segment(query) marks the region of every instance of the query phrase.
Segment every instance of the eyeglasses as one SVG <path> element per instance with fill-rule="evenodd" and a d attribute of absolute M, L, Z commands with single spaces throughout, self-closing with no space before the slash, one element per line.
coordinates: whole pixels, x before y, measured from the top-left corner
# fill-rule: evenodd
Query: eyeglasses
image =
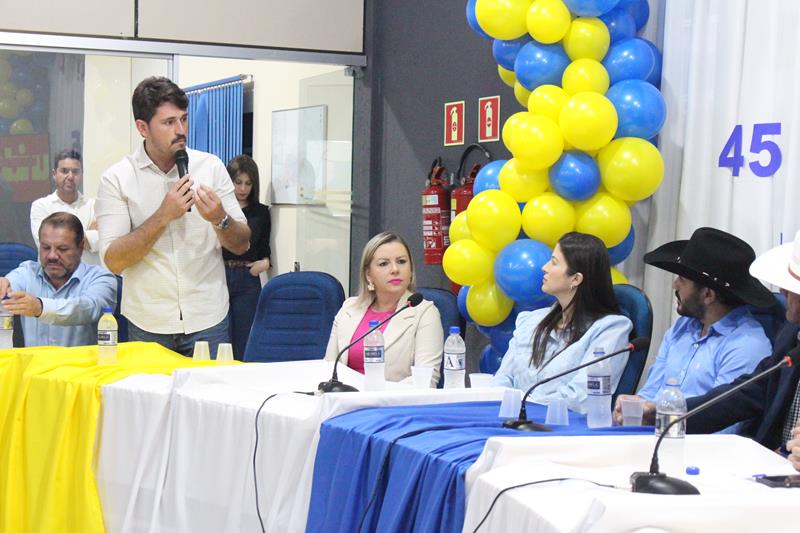
<path fill-rule="evenodd" d="M 58 174 L 65 175 L 72 174 L 76 176 L 80 176 L 82 173 L 82 169 L 78 168 L 71 168 L 61 167 L 55 170 Z"/>

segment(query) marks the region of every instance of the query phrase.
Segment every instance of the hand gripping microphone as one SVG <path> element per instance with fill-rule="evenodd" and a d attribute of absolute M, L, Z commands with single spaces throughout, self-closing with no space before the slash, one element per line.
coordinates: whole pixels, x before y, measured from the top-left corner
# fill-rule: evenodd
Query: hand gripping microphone
<path fill-rule="evenodd" d="M 188 166 L 189 160 L 188 153 L 182 149 L 175 152 L 175 162 L 178 172 L 180 179 L 188 173 Z M 191 206 L 188 210 L 190 212 L 191 210 Z"/>
<path fill-rule="evenodd" d="M 651 461 L 649 472 L 636 472 L 631 475 L 632 492 L 679 495 L 699 494 L 698 490 L 685 480 L 671 477 L 659 472 L 658 457 L 658 450 L 662 441 L 672 427 L 699 412 L 727 398 L 744 387 L 769 375 L 785 366 L 794 366 L 800 362 L 800 345 L 791 351 L 779 362 L 773 366 L 737 385 L 720 395 L 696 407 L 684 415 L 673 420 L 664 428 L 656 443 Z"/>
<path fill-rule="evenodd" d="M 548 426 L 531 421 L 527 419 L 526 406 L 526 400 L 536 387 L 574 372 L 625 352 L 643 350 L 649 347 L 650 339 L 646 337 L 638 337 L 631 341 L 625 348 L 597 358 L 545 379 L 537 382 L 529 388 L 523 397 L 519 414 L 518 419 L 511 419 L 507 420 L 503 423 L 503 427 L 511 429 L 526 431 L 553 431 Z"/>
<path fill-rule="evenodd" d="M 339 392 L 358 392 L 356 388 L 343 383 L 338 380 L 337 368 L 339 360 L 342 355 L 372 332 L 397 315 L 406 309 L 411 307 L 415 307 L 423 301 L 423 296 L 419 293 L 413 293 L 407 300 L 405 305 L 397 310 L 349 344 L 337 354 L 334 364 L 332 376 L 330 380 L 325 382 L 321 382 L 318 387 L 318 393 Z"/>

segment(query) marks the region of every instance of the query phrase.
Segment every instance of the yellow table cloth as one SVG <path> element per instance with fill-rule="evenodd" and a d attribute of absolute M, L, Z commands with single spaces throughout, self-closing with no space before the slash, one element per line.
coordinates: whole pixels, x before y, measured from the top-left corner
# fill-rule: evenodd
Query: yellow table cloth
<path fill-rule="evenodd" d="M 98 367 L 96 346 L 67 348 L 39 347 L 0 351 L 0 533 L 104 532 L 100 502 L 94 476 L 94 460 L 101 402 L 100 387 L 134 374 L 145 373 L 171 374 L 175 369 L 211 365 L 213 361 L 195 362 L 156 343 L 120 343 L 118 350 L 118 364 Z"/>

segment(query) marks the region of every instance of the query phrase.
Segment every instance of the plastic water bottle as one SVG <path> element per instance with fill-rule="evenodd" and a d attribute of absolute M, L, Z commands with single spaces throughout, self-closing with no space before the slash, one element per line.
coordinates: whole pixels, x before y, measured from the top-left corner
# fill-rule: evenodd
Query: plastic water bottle
<path fill-rule="evenodd" d="M 4 306 L 0 305 L 0 349 L 9 349 L 13 347 L 13 316 L 10 312 L 6 310 Z"/>
<path fill-rule="evenodd" d="M 370 391 L 385 390 L 385 377 L 384 370 L 385 366 L 384 351 L 384 339 L 380 329 L 376 329 L 365 337 L 363 345 L 365 385 L 365 390 Z M 370 328 L 377 326 L 378 322 L 374 320 L 369 323 Z"/>
<path fill-rule="evenodd" d="M 677 379 L 671 378 L 666 381 L 665 385 L 660 391 L 656 399 L 656 411 L 655 434 L 659 436 L 671 422 L 681 416 L 685 415 L 687 411 L 687 406 L 685 398 L 679 387 Z M 685 435 L 685 420 L 671 427 L 665 438 L 683 438 Z"/>
<path fill-rule="evenodd" d="M 110 307 L 105 307 L 98 324 L 98 364 L 103 365 L 114 364 L 117 360 L 118 325 Z"/>
<path fill-rule="evenodd" d="M 608 360 L 604 360 L 600 362 L 587 367 L 587 398 L 586 402 L 587 410 L 587 427 L 594 428 L 610 427 L 612 425 L 611 406 L 611 370 Z M 604 348 L 597 347 L 593 349 L 593 356 L 597 358 L 605 355 Z"/>
<path fill-rule="evenodd" d="M 449 335 L 444 344 L 444 388 L 465 388 L 465 357 L 466 349 L 465 344 L 460 334 L 460 329 L 457 325 L 449 328 Z"/>

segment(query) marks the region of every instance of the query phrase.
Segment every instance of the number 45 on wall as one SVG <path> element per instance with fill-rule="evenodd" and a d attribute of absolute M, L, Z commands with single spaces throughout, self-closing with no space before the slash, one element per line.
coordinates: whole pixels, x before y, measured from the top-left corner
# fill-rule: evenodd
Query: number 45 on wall
<path fill-rule="evenodd" d="M 762 165 L 759 159 L 750 162 L 748 166 L 757 177 L 769 177 L 774 175 L 780 168 L 782 161 L 782 153 L 777 143 L 772 140 L 764 140 L 765 136 L 781 134 L 781 123 L 761 123 L 754 124 L 750 146 L 750 153 L 758 155 L 762 152 L 766 151 L 768 155 L 767 163 Z M 736 125 L 719 155 L 718 164 L 719 168 L 731 168 L 733 177 L 739 176 L 740 169 L 744 166 L 745 162 L 742 152 L 743 136 L 743 125 Z"/>

